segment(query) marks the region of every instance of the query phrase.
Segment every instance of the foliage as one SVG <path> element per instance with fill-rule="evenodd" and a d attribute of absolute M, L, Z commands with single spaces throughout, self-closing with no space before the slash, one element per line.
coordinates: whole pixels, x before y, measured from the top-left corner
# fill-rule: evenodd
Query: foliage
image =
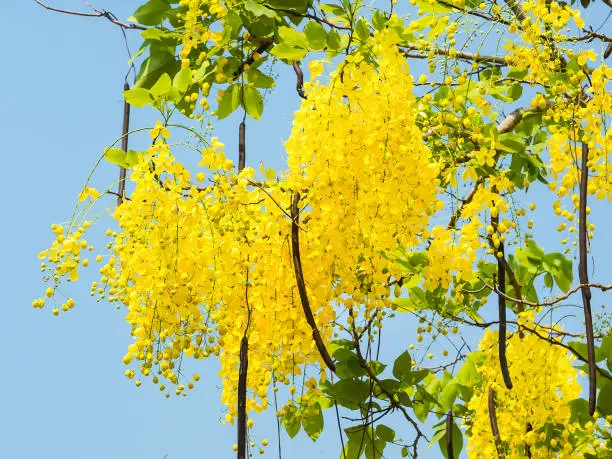
<path fill-rule="evenodd" d="M 148 0 L 129 19 L 143 27 L 140 67 L 133 87 L 123 93 L 129 105 L 157 109 L 162 119 L 150 130 L 151 144 L 144 152 L 110 147 L 103 154 L 108 161 L 128 170 L 131 189 L 113 211 L 118 229 L 108 231 L 108 252 L 96 256 L 102 278 L 92 285 L 92 294 L 124 307 L 134 340 L 124 358 L 126 374 L 138 387 L 146 376 L 166 394 L 186 395 L 200 377 L 181 373 L 182 359 L 219 356 L 227 422 L 242 424 L 247 413 L 266 410 L 278 384 L 289 385 L 287 400 L 277 414 L 290 437 L 303 430 L 315 441 L 324 429 L 324 410 L 340 406 L 362 421 L 345 429 L 340 455 L 348 459 L 396 454 L 415 457 L 425 442 L 438 443 L 444 457 L 458 457 L 465 441 L 469 457 L 604 457 L 612 448 L 609 426 L 612 391 L 612 335 L 608 326 L 593 328 L 590 293 L 612 288 L 588 280 L 587 241 L 595 236 L 587 200 L 612 199 L 610 161 L 611 70 L 593 44 L 612 41 L 586 24 L 576 6 L 542 0 L 491 2 L 411 0 L 413 16 L 393 10 L 405 6 L 367 7 L 359 0 L 341 0 L 325 4 L 303 0 Z M 169 121 L 176 109 L 189 119 L 224 118 L 239 110 L 256 121 L 265 113 L 265 95 L 275 87 L 274 65 L 292 65 L 302 102 L 286 145 L 287 169 L 279 173 L 269 168 L 234 167 L 219 139 Z M 83 209 L 67 226 L 53 225 L 56 241 L 40 255 L 49 289 L 32 304 L 40 308 L 53 301 L 62 280 L 77 281 L 80 268 L 88 266 L 87 214 L 102 195 L 86 185 L 79 197 Z M 417 317 L 417 344 L 398 350 L 395 362 L 381 363 L 372 351 L 384 325 L 399 320 L 406 327 Z M 559 222 L 561 251 L 548 252 L 536 242 L 532 229 L 538 221 L 550 226 L 550 219 L 523 201 L 546 193 Z M 177 158 L 178 145 L 169 140 L 185 127 L 203 146 L 197 172 L 188 170 Z M 563 330 L 558 307 L 576 293 L 582 294 L 586 336 Z M 453 344 L 457 353 L 434 366 L 424 365 L 424 334 Z M 461 327 L 484 331 L 478 352 L 454 339 Z M 414 79 L 411 70 L 426 61 L 429 71 Z M 301 60 L 308 60 L 309 81 L 303 82 Z M 52 313 L 71 310 L 75 301 L 70 299 Z M 581 398 L 581 383 L 589 388 L 588 400 Z M 248 371 L 242 342 L 248 340 Z M 240 393 L 241 382 L 246 382 L 246 400 Z M 385 417 L 396 414 L 392 429 Z M 442 420 L 431 428 L 432 416 Z"/>

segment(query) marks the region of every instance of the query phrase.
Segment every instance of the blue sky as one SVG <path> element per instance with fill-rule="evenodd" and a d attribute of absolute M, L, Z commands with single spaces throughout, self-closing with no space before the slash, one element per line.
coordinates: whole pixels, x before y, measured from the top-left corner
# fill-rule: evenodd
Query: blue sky
<path fill-rule="evenodd" d="M 138 390 L 125 376 L 121 359 L 131 340 L 123 312 L 105 303 L 98 303 L 89 298 L 89 277 L 65 290 L 77 303 L 75 309 L 55 319 L 48 308 L 42 311 L 31 308 L 31 301 L 44 293 L 37 254 L 54 240 L 49 224 L 68 221 L 85 179 L 105 147 L 121 134 L 122 87 L 128 59 L 119 28 L 102 19 L 72 17 L 46 11 L 30 0 L 0 1 L 0 16 L 4 18 L 2 34 L 3 68 L 0 78 L 3 95 L 0 105 L 0 125 L 4 134 L 2 154 L 4 176 L 0 198 L 5 217 L 0 227 L 0 239 L 5 242 L 0 263 L 4 327 L 0 335 L 0 347 L 6 353 L 0 375 L 0 457 L 26 459 L 162 459 L 166 453 L 169 459 L 232 458 L 231 446 L 235 441 L 235 429 L 219 422 L 225 414 L 219 400 L 220 388 L 215 361 L 199 363 L 197 369 L 203 379 L 187 398 L 164 398 L 154 385 L 145 381 Z M 247 160 L 254 166 L 262 159 L 269 167 L 282 168 L 283 159 L 282 141 L 288 137 L 293 112 L 298 106 L 293 72 L 280 66 L 279 86 L 267 101 L 263 120 L 247 124 Z M 283 458 L 337 457 L 338 443 L 336 427 L 330 424 L 321 438 L 314 444 L 302 434 L 291 442 L 283 435 Z M 397 324 L 385 333 L 391 357 L 411 342 L 416 324 Z M 274 457 L 275 428 L 272 411 L 256 419 L 256 441 L 268 438 L 271 442 L 265 457 Z M 228 152 L 236 150 L 237 124 L 236 117 L 216 124 L 215 133 L 226 143 Z M 140 2 L 108 0 L 96 2 L 96 6 L 113 12 L 120 18 L 126 18 Z M 117 178 L 117 168 L 102 164 L 94 176 L 94 184 L 102 188 Z M 156 118 L 150 110 L 133 110 L 132 128 L 151 126 Z M 102 231 L 113 221 L 105 215 L 90 241 L 102 247 Z M 53 6 L 70 9 L 86 8 L 79 0 L 54 0 Z M 610 260 L 598 260 L 598 279 L 605 280 L 610 272 Z M 129 146 L 136 149 L 146 147 L 147 137 L 132 137 Z M 127 31 L 132 51 L 140 45 L 138 33 Z M 611 226 L 609 218 L 596 221 L 601 229 Z M 114 200 L 109 196 L 105 202 L 112 208 Z M 429 456 L 437 458 L 438 450 L 432 449 Z M 548 227 L 542 234 L 553 234 Z"/>

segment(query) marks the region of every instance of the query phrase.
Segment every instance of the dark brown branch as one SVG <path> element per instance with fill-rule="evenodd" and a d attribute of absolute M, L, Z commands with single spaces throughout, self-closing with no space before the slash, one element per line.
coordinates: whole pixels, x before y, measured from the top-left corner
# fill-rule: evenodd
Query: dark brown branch
<path fill-rule="evenodd" d="M 238 391 L 237 395 L 238 401 L 238 409 L 237 442 L 237 459 L 246 459 L 247 455 L 246 454 L 247 435 L 246 431 L 247 427 L 246 412 L 246 394 L 248 367 L 248 338 L 244 335 L 241 341 L 240 352 L 240 360 L 238 386 Z"/>
<path fill-rule="evenodd" d="M 128 138 L 130 115 L 130 106 L 126 99 L 124 101 L 123 119 L 122 128 L 122 150 L 127 153 L 128 149 Z M 123 202 L 125 192 L 126 170 L 124 167 L 120 167 L 118 190 L 117 205 L 121 205 Z M 124 92 L 130 89 L 129 83 L 125 82 L 124 85 Z"/>
<path fill-rule="evenodd" d="M 465 60 L 481 63 L 493 63 L 502 66 L 506 66 L 507 63 L 503 57 L 476 54 L 468 52 L 458 51 L 453 51 L 454 57 Z M 401 52 L 408 57 L 419 58 L 427 58 L 427 54 L 407 54 L 406 50 L 422 53 L 432 51 L 437 55 L 448 56 L 451 54 L 449 50 L 441 48 L 428 48 L 422 49 L 416 45 L 405 45 L 403 46 L 399 46 Z"/>
<path fill-rule="evenodd" d="M 319 17 L 315 15 L 308 13 L 301 13 L 296 11 L 273 7 L 267 4 L 262 4 L 262 6 L 273 11 L 295 16 L 298 17 L 310 19 L 315 21 L 321 24 L 325 24 L 332 28 L 340 30 L 353 30 L 348 26 L 343 26 L 333 23 L 325 18 Z"/>
<path fill-rule="evenodd" d="M 249 184 L 258 188 L 265 193 L 282 212 L 290 219 L 292 219 L 291 215 L 281 206 L 278 202 L 260 183 L 249 180 L 248 181 Z M 303 231 L 305 231 L 302 227 L 301 228 L 298 223 L 298 228 Z"/>
<path fill-rule="evenodd" d="M 67 10 L 52 7 L 44 3 L 40 0 L 34 0 L 37 4 L 48 10 L 61 13 L 66 14 L 84 17 L 101 17 L 106 19 L 124 29 L 131 29 L 146 30 L 147 28 L 137 24 L 129 24 L 119 21 L 114 14 L 108 11 L 101 11 L 94 9 L 94 13 L 89 13 Z"/>
<path fill-rule="evenodd" d="M 438 3 L 447 7 L 471 16 L 478 17 L 485 20 L 506 25 L 510 25 L 510 22 L 500 17 L 493 17 L 479 12 L 475 10 L 470 10 L 464 9 L 460 7 L 447 2 L 443 0 L 437 0 L 437 4 Z"/>
<path fill-rule="evenodd" d="M 299 205 L 300 197 L 299 193 L 295 193 L 292 198 L 291 208 L 292 230 L 292 253 L 294 269 L 299 295 L 306 320 L 312 330 L 312 335 L 319 353 L 327 367 L 335 374 L 336 369 L 335 366 L 324 344 L 313 315 L 309 302 L 302 268 L 300 252 L 299 237 Z"/>
<path fill-rule="evenodd" d="M 520 5 L 521 4 L 517 1 L 519 0 L 504 0 L 505 2 L 510 8 L 513 12 L 519 23 L 519 27 L 520 27 L 522 22 L 526 19 L 527 15 L 526 14 Z"/>
<path fill-rule="evenodd" d="M 274 38 L 263 38 L 258 40 L 262 41 L 259 46 L 255 50 L 245 61 L 243 61 L 233 75 L 232 78 L 235 79 L 244 71 L 245 66 L 250 66 L 255 60 L 256 54 L 261 54 L 269 49 L 274 43 Z"/>
<path fill-rule="evenodd" d="M 246 160 L 246 155 L 245 132 L 245 123 L 246 122 L 242 121 L 239 126 L 239 153 L 238 170 L 239 172 L 243 170 L 245 166 Z"/>
<path fill-rule="evenodd" d="M 588 161 L 589 150 L 587 144 L 583 141 L 582 146 L 581 171 L 579 206 L 579 267 L 578 265 L 580 283 L 584 286 L 581 289 L 584 312 L 586 333 L 589 374 L 589 414 L 593 416 L 596 405 L 596 380 L 595 357 L 592 316 L 591 307 L 591 291 L 588 285 L 587 258 L 587 214 L 586 209 L 587 205 Z"/>
<path fill-rule="evenodd" d="M 524 325 L 521 325 L 522 328 L 532 333 L 539 338 L 544 340 L 550 343 L 550 344 L 559 346 L 565 349 L 574 355 L 580 360 L 587 363 L 587 357 L 583 356 L 580 352 L 576 350 L 572 347 L 558 340 L 551 337 L 547 337 L 539 334 L 537 330 L 528 327 Z M 612 380 L 612 375 L 596 365 L 596 371 L 603 377 L 607 379 Z"/>
<path fill-rule="evenodd" d="M 533 302 L 509 296 L 501 292 L 496 288 L 486 282 L 486 281 L 479 277 L 479 280 L 483 283 L 485 287 L 497 294 L 503 296 L 506 300 L 533 307 L 552 306 L 568 298 L 572 295 L 586 286 L 590 288 L 596 288 L 605 291 L 612 289 L 612 285 L 605 285 L 597 283 L 580 284 L 571 289 L 564 295 L 558 296 L 551 300 L 540 302 Z M 472 293 L 468 291 L 467 293 Z"/>
<path fill-rule="evenodd" d="M 484 182 L 484 178 L 479 176 L 473 188 L 467 196 L 463 199 L 461 204 L 455 211 L 451 217 L 447 225 L 447 229 L 454 229 L 464 207 L 465 206 L 471 203 L 480 185 Z"/>
<path fill-rule="evenodd" d="M 455 455 L 454 456 L 453 440 L 452 436 L 453 418 L 453 414 L 451 409 L 449 409 L 446 415 L 446 421 L 445 425 L 446 429 L 446 443 L 447 457 L 450 459 L 454 459 Z"/>
<path fill-rule="evenodd" d="M 509 389 L 513 387 L 509 372 L 506 354 L 507 333 L 506 312 L 506 301 L 504 296 L 498 294 L 499 335 L 498 346 L 500 367 L 505 386 Z M 499 247 L 495 248 L 492 236 L 489 240 L 491 246 L 495 252 L 497 263 L 497 279 L 499 291 L 505 294 L 505 279 L 506 275 L 503 262 L 501 260 L 504 256 L 504 244 L 500 240 Z M 491 217 L 491 223 L 496 232 L 498 228 L 499 217 Z"/>
<path fill-rule="evenodd" d="M 493 435 L 497 453 L 499 459 L 505 458 L 502 449 L 502 445 L 499 431 L 497 421 L 495 407 L 495 391 L 491 388 L 489 388 L 488 399 L 488 406 L 489 414 L 491 429 Z"/>
<path fill-rule="evenodd" d="M 301 98 L 306 99 L 306 98 L 303 87 L 304 78 L 303 73 L 300 67 L 300 62 L 296 60 L 293 64 L 293 68 L 296 74 L 297 79 L 296 84 L 296 89 L 298 94 Z"/>

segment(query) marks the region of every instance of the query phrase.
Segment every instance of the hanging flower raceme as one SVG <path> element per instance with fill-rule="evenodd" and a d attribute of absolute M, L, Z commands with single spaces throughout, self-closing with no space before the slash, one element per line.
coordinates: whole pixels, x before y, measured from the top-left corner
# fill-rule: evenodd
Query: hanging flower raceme
<path fill-rule="evenodd" d="M 333 300 L 348 307 L 364 304 L 369 311 L 383 306 L 388 295 L 387 283 L 391 276 L 400 277 L 392 254 L 398 247 L 411 248 L 420 244 L 431 215 L 443 205 L 437 198 L 437 169 L 430 152 L 423 144 L 420 132 L 415 123 L 415 101 L 412 78 L 405 60 L 394 45 L 394 36 L 391 32 L 375 36 L 373 52 L 376 56 L 377 66 L 361 55 L 349 56 L 344 64 L 330 74 L 330 81 L 324 84 L 315 79 L 306 85 L 307 99 L 296 114 L 292 134 L 287 143 L 289 170 L 288 181 L 291 187 L 303 195 L 305 230 L 303 237 L 308 250 L 304 261 L 310 286 L 333 286 L 332 298 L 322 297 L 316 301 Z M 310 64 L 315 76 L 323 70 L 319 62 Z"/>
<path fill-rule="evenodd" d="M 585 452 L 593 452 L 593 438 L 584 437 L 584 429 L 571 420 L 570 403 L 580 395 L 581 387 L 577 380 L 577 372 L 572 366 L 573 359 L 563 347 L 551 344 L 545 338 L 551 331 L 528 322 L 528 328 L 533 328 L 539 336 L 526 330 L 522 338 L 517 332 L 507 340 L 507 356 L 514 386 L 511 390 L 505 387 L 499 367 L 497 333 L 487 330 L 479 346 L 483 360 L 478 370 L 482 378 L 481 386 L 477 389 L 468 404 L 467 430 L 469 457 L 490 458 L 498 455 L 492 431 L 488 398 L 492 389 L 495 395 L 494 403 L 501 451 L 505 457 L 525 457 L 528 448 L 532 458 L 559 457 L 582 457 Z"/>

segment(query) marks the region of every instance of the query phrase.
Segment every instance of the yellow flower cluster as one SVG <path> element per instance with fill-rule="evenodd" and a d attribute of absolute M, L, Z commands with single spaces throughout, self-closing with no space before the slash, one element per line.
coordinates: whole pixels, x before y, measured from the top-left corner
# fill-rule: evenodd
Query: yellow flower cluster
<path fill-rule="evenodd" d="M 47 288 L 45 296 L 50 299 L 54 297 L 55 291 L 55 287 L 59 285 L 62 280 L 73 281 L 78 280 L 79 276 L 78 270 L 80 265 L 87 267 L 89 264 L 89 259 L 80 257 L 83 251 L 93 251 L 93 246 L 88 244 L 87 240 L 83 238 L 84 232 L 90 226 L 90 222 L 84 221 L 83 225 L 75 229 L 69 228 L 68 232 L 63 225 L 52 224 L 51 228 L 56 238 L 50 248 L 39 253 L 38 258 L 42 260 L 47 260 L 41 262 L 41 270 L 45 275 L 46 279 L 53 282 L 54 287 Z M 75 303 L 72 298 L 68 298 L 61 306 L 61 310 L 65 312 L 73 308 Z M 32 306 L 41 309 L 45 306 L 45 298 L 39 298 L 33 301 Z M 53 314 L 58 315 L 60 310 L 59 308 L 53 308 Z M 51 267 L 46 263 L 51 263 Z"/>
<path fill-rule="evenodd" d="M 532 458 L 552 457 L 571 458 L 582 457 L 585 452 L 592 452 L 592 442 L 577 441 L 575 433 L 580 434 L 582 427 L 570 421 L 570 408 L 568 403 L 580 395 L 581 387 L 577 380 L 577 371 L 571 366 L 572 359 L 562 347 L 553 345 L 532 333 L 526 332 L 524 338 L 514 333 L 508 340 L 507 354 L 514 387 L 510 391 L 503 383 L 498 359 L 497 333 L 487 330 L 479 346 L 485 358 L 479 370 L 482 376 L 482 385 L 475 393 L 468 405 L 469 416 L 467 422 L 468 456 L 485 458 L 498 457 L 492 432 L 488 404 L 489 388 L 496 392 L 496 414 L 502 447 L 506 457 L 524 457 L 526 445 L 530 448 Z M 543 336 L 548 332 L 529 322 L 530 328 L 534 328 Z M 547 429 L 551 425 L 563 426 L 553 430 Z"/>
<path fill-rule="evenodd" d="M 306 85 L 307 97 L 295 118 L 292 134 L 286 145 L 289 169 L 287 180 L 292 188 L 302 192 L 309 217 L 304 237 L 312 248 L 305 255 L 308 277 L 315 284 L 334 285 L 333 300 L 350 308 L 363 305 L 371 312 L 385 304 L 380 301 L 389 296 L 388 279 L 399 275 L 392 253 L 397 247 L 412 248 L 427 237 L 426 229 L 430 216 L 443 205 L 436 197 L 439 184 L 437 168 L 428 149 L 420 141 L 421 134 L 414 121 L 416 102 L 406 60 L 395 50 L 393 34 L 376 36 L 373 52 L 377 55 L 378 66 L 374 67 L 359 55 L 349 56 L 346 63 L 333 73 L 329 84 L 312 82 Z M 432 264 L 431 280 L 447 276 L 445 265 Z M 311 63 L 311 71 L 316 75 L 323 70 L 320 62 Z"/>
<path fill-rule="evenodd" d="M 426 231 L 431 216 L 444 207 L 438 199 L 438 168 L 427 148 L 420 141 L 421 133 L 413 120 L 416 106 L 406 62 L 391 44 L 394 36 L 387 34 L 375 38 L 374 51 L 379 55 L 377 68 L 358 56 L 351 59 L 325 85 L 314 81 L 308 84 L 308 98 L 297 113 L 291 136 L 287 143 L 289 169 L 281 179 L 268 169 L 265 182 L 257 182 L 252 168 L 233 173 L 233 163 L 223 154 L 224 145 L 215 137 L 203 151 L 200 165 L 210 169 L 209 186 L 196 188 L 190 172 L 175 160 L 166 141 L 171 132 L 158 123 L 151 134 L 158 139 L 140 158 L 130 177 L 135 185 L 133 192 L 114 212 L 121 230 L 109 232 L 111 253 L 91 291 L 126 306 L 134 340 L 123 360 L 129 367 L 125 375 L 141 385 L 137 375 L 148 376 L 168 395 L 165 383 L 176 385 L 175 394 L 184 396 L 200 376 L 188 378 L 181 369 L 182 357 L 204 358 L 216 354 L 221 360 L 222 400 L 228 408 L 227 420 L 232 423 L 236 414 L 240 341 L 245 333 L 249 338 L 248 411 L 267 408 L 267 393 L 272 380 L 287 384 L 308 365 L 322 362 L 304 314 L 296 286 L 291 247 L 290 203 L 296 193 L 300 193 L 300 249 L 306 286 L 315 322 L 324 340 L 330 340 L 338 316 L 346 314 L 348 323 L 372 320 L 378 325 L 391 296 L 389 280 L 401 276 L 395 258 L 398 249 L 409 250 L 429 240 L 436 244 L 425 282 L 448 286 L 453 270 L 463 272 L 464 279 L 471 271 L 479 221 L 474 218 L 456 244 L 446 231 Z M 86 246 L 80 228 L 69 238 L 63 238 L 61 229 L 55 228 L 59 239 L 47 254 L 53 262 L 63 260 L 58 273 L 76 273 L 79 251 Z M 321 63 L 313 64 L 314 74 L 323 71 Z M 206 180 L 203 172 L 197 173 L 197 183 Z"/>
<path fill-rule="evenodd" d="M 183 17 L 184 24 L 184 28 L 182 32 L 182 40 L 183 48 L 180 53 L 182 60 L 182 67 L 189 67 L 190 63 L 188 57 L 192 50 L 197 48 L 200 44 L 205 43 L 210 39 L 216 42 L 215 38 L 219 38 L 219 33 L 211 33 L 207 25 L 206 26 L 202 18 L 221 18 L 225 16 L 227 11 L 221 0 L 180 0 L 179 6 L 186 7 L 186 11 Z"/>

